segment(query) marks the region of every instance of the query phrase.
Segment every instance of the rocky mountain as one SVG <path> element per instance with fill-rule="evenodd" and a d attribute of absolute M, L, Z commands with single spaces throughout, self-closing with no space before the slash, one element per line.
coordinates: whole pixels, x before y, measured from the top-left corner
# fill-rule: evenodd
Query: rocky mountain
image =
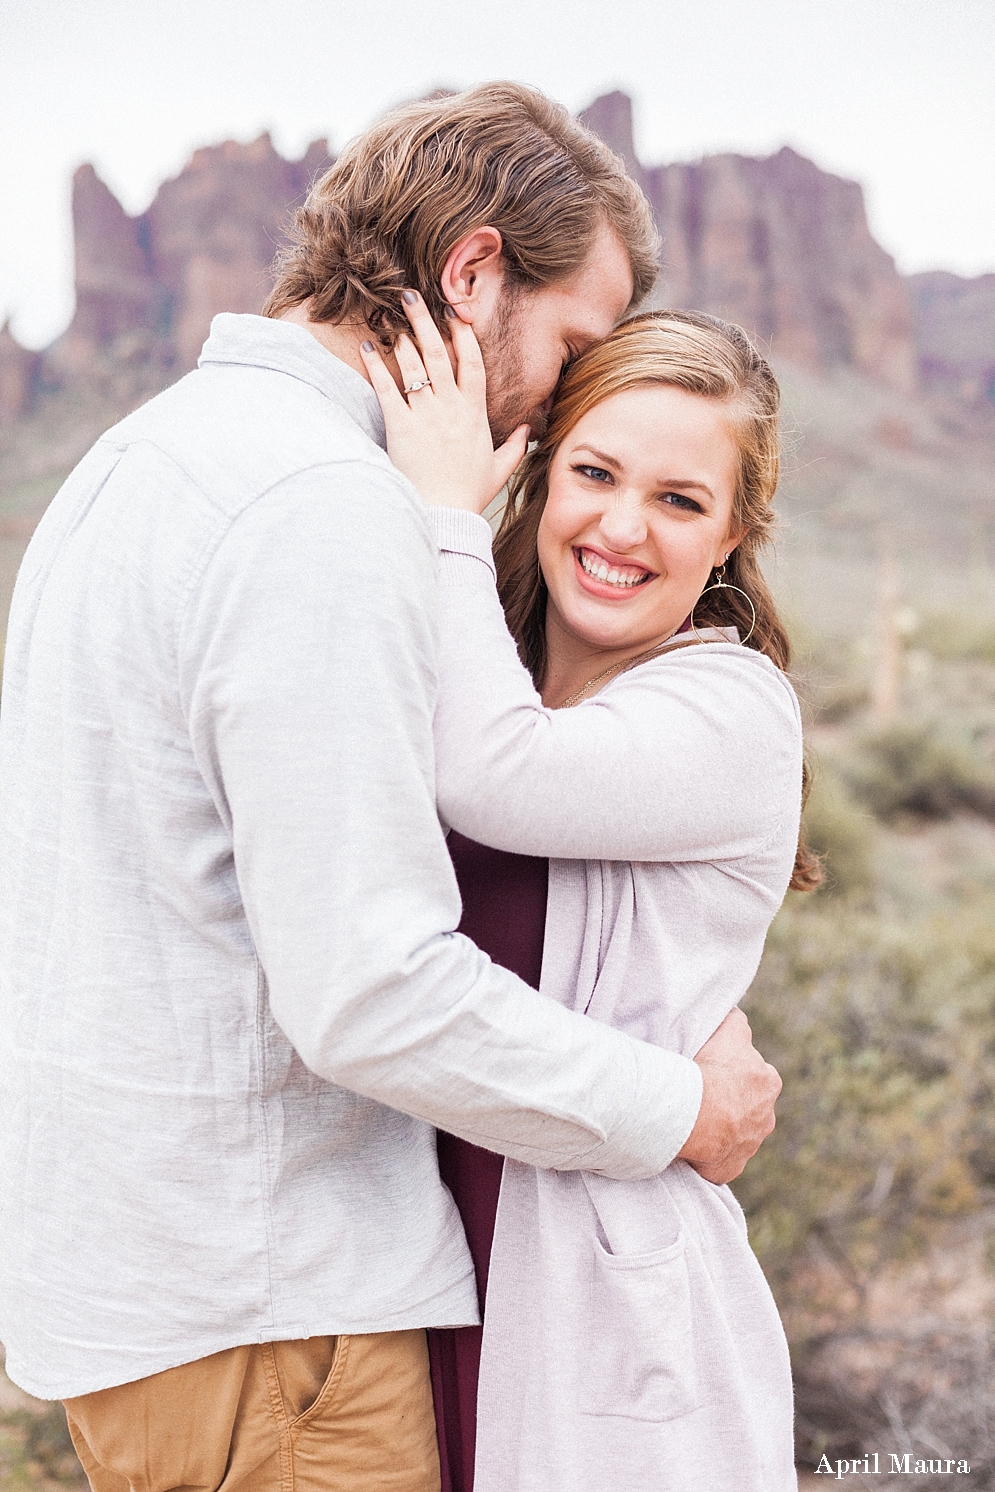
<path fill-rule="evenodd" d="M 644 167 L 634 152 L 631 100 L 620 91 L 599 98 L 580 117 L 626 160 L 654 207 L 664 244 L 658 303 L 696 306 L 737 321 L 758 337 L 777 359 L 816 373 L 844 366 L 902 394 L 922 386 L 974 404 L 995 403 L 995 275 L 967 281 L 942 273 L 903 278 L 868 229 L 861 186 L 828 173 L 787 147 L 765 159 L 725 153 L 689 163 Z M 266 297 L 271 263 L 289 212 L 330 159 L 326 141 L 315 141 L 300 161 L 284 160 L 265 134 L 247 146 L 230 142 L 199 150 L 177 177 L 164 183 L 147 212 L 130 218 L 88 164 L 78 169 L 73 184 L 77 308 L 67 332 L 39 356 L 19 346 L 7 327 L 0 331 L 0 423 L 11 425 L 47 398 L 86 383 L 123 408 L 193 366 L 213 314 L 220 310 L 257 311 Z"/>
<path fill-rule="evenodd" d="M 915 328 L 909 291 L 890 256 L 875 242 L 868 228 L 861 186 L 827 173 L 787 147 L 766 159 L 724 153 L 700 161 L 645 168 L 637 160 L 633 144 L 631 102 L 625 94 L 615 93 L 600 98 L 580 117 L 623 158 L 651 201 L 664 241 L 659 299 L 665 304 L 699 307 L 743 325 L 779 358 L 813 371 L 846 365 L 889 387 L 910 393 L 917 383 Z"/>
<path fill-rule="evenodd" d="M 995 274 L 967 280 L 941 272 L 904 279 L 869 230 L 860 185 L 829 174 L 788 147 L 764 159 L 729 153 L 692 162 L 645 167 L 634 152 L 631 100 L 616 92 L 597 99 L 581 117 L 622 156 L 654 207 L 664 241 L 657 304 L 697 306 L 741 323 L 769 349 L 783 381 L 792 454 L 784 484 L 782 512 L 790 516 L 782 590 L 841 614 L 841 625 L 856 624 L 873 610 L 880 534 L 898 534 L 906 572 L 921 595 L 959 592 L 964 574 L 988 574 L 988 546 L 995 555 L 995 517 L 991 479 L 995 425 Z M 0 330 L 0 610 L 29 531 L 62 478 L 96 436 L 123 414 L 192 367 L 215 312 L 259 310 L 266 296 L 271 262 L 291 210 L 331 159 L 325 141 L 315 142 L 298 162 L 283 159 L 265 134 L 250 144 L 228 142 L 198 151 L 177 177 L 164 183 L 146 212 L 131 218 L 89 165 L 79 168 L 73 183 L 76 278 L 76 311 L 65 333 L 40 353 L 21 348 L 7 326 Z"/>
<path fill-rule="evenodd" d="M 967 279 L 943 270 L 915 275 L 907 281 L 911 295 L 921 383 L 926 390 L 945 394 L 968 406 L 995 405 L 995 273 Z"/>
<path fill-rule="evenodd" d="M 48 397 L 86 383 L 105 391 L 113 402 L 131 403 L 193 367 L 213 316 L 221 309 L 258 312 L 268 291 L 270 267 L 290 209 L 303 198 L 312 180 L 330 164 L 326 141 L 315 141 L 300 161 L 285 161 L 266 134 L 248 145 L 229 142 L 197 151 L 178 177 L 164 183 L 146 213 L 130 218 L 90 165 L 81 166 L 73 178 L 72 207 L 75 249 L 76 310 L 68 330 L 39 356 L 19 347 L 7 327 L 0 334 L 0 422 L 11 424 Z"/>
<path fill-rule="evenodd" d="M 37 371 L 41 356 L 22 347 L 10 331 L 9 318 L 0 329 L 0 425 L 11 424 L 28 410 L 33 400 Z"/>

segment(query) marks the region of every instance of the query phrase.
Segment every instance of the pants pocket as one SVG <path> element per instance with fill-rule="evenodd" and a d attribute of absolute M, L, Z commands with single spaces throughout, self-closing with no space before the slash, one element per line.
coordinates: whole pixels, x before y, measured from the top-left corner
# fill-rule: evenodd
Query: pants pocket
<path fill-rule="evenodd" d="M 279 1341 L 269 1345 L 277 1376 L 285 1417 L 290 1424 L 298 1424 L 312 1414 L 325 1395 L 346 1346 L 345 1339 L 333 1336 L 320 1336 L 306 1339 Z"/>
<path fill-rule="evenodd" d="M 289 1426 L 287 1435 L 291 1448 L 298 1492 L 322 1492 L 326 1489 L 390 1488 L 392 1492 L 440 1492 L 440 1465 L 425 1331 L 404 1330 L 396 1332 L 340 1335 L 329 1377 L 313 1405 Z"/>
<path fill-rule="evenodd" d="M 677 1418 L 697 1408 L 700 1399 L 686 1243 L 683 1232 L 664 1249 L 639 1255 L 612 1254 L 595 1238 L 591 1279 L 590 1319 L 592 1324 L 590 1360 L 582 1366 L 581 1409 L 588 1414 L 658 1422 Z"/>

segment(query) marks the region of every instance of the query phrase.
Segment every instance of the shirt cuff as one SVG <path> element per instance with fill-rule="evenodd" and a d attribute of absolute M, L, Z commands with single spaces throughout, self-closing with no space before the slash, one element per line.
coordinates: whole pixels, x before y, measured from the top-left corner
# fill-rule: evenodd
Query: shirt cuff
<path fill-rule="evenodd" d="M 450 555 L 462 556 L 482 562 L 490 571 L 492 575 L 496 575 L 492 557 L 492 533 L 489 523 L 481 516 L 463 509 L 435 506 L 426 509 L 439 548 L 443 556 Z"/>
<path fill-rule="evenodd" d="M 643 1179 L 664 1171 L 677 1156 L 690 1135 L 698 1116 L 703 1094 L 702 1070 L 693 1060 L 648 1044 L 638 1043 L 636 1091 L 626 1117 L 613 1131 L 609 1140 L 584 1162 L 583 1169 L 624 1179 Z M 621 1155 L 633 1158 L 628 1164 L 619 1162 Z"/>

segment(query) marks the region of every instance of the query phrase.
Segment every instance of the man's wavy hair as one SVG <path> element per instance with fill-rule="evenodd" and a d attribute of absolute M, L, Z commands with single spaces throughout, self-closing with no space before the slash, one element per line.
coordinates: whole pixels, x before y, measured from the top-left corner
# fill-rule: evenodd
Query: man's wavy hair
<path fill-rule="evenodd" d="M 486 225 L 501 232 L 508 288 L 537 289 L 563 281 L 581 267 L 603 223 L 610 224 L 627 250 L 634 279 L 631 309 L 647 295 L 657 277 L 659 241 L 648 204 L 620 159 L 563 108 L 534 89 L 511 82 L 495 82 L 453 95 L 409 104 L 392 112 L 349 145 L 314 187 L 293 220 L 290 245 L 276 258 L 277 281 L 263 312 L 273 318 L 306 301 L 313 322 L 363 322 L 389 351 L 408 324 L 399 299 L 404 288 L 417 288 L 438 320 L 442 315 L 441 275 L 450 250 L 465 234 Z"/>

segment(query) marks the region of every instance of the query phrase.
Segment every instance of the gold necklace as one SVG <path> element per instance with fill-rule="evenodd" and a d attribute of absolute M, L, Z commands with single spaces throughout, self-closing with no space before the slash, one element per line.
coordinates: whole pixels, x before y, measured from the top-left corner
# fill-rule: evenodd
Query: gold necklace
<path fill-rule="evenodd" d="M 596 684 L 603 680 L 608 678 L 611 674 L 620 670 L 628 660 L 623 660 L 591 679 L 580 689 L 563 701 L 559 708 L 566 708 L 578 701 Z"/>
<path fill-rule="evenodd" d="M 567 708 L 579 701 L 593 686 L 608 678 L 612 674 L 628 667 L 633 667 L 655 655 L 664 643 L 630 659 L 624 659 L 608 668 L 591 679 L 581 688 L 567 698 L 558 708 Z"/>

